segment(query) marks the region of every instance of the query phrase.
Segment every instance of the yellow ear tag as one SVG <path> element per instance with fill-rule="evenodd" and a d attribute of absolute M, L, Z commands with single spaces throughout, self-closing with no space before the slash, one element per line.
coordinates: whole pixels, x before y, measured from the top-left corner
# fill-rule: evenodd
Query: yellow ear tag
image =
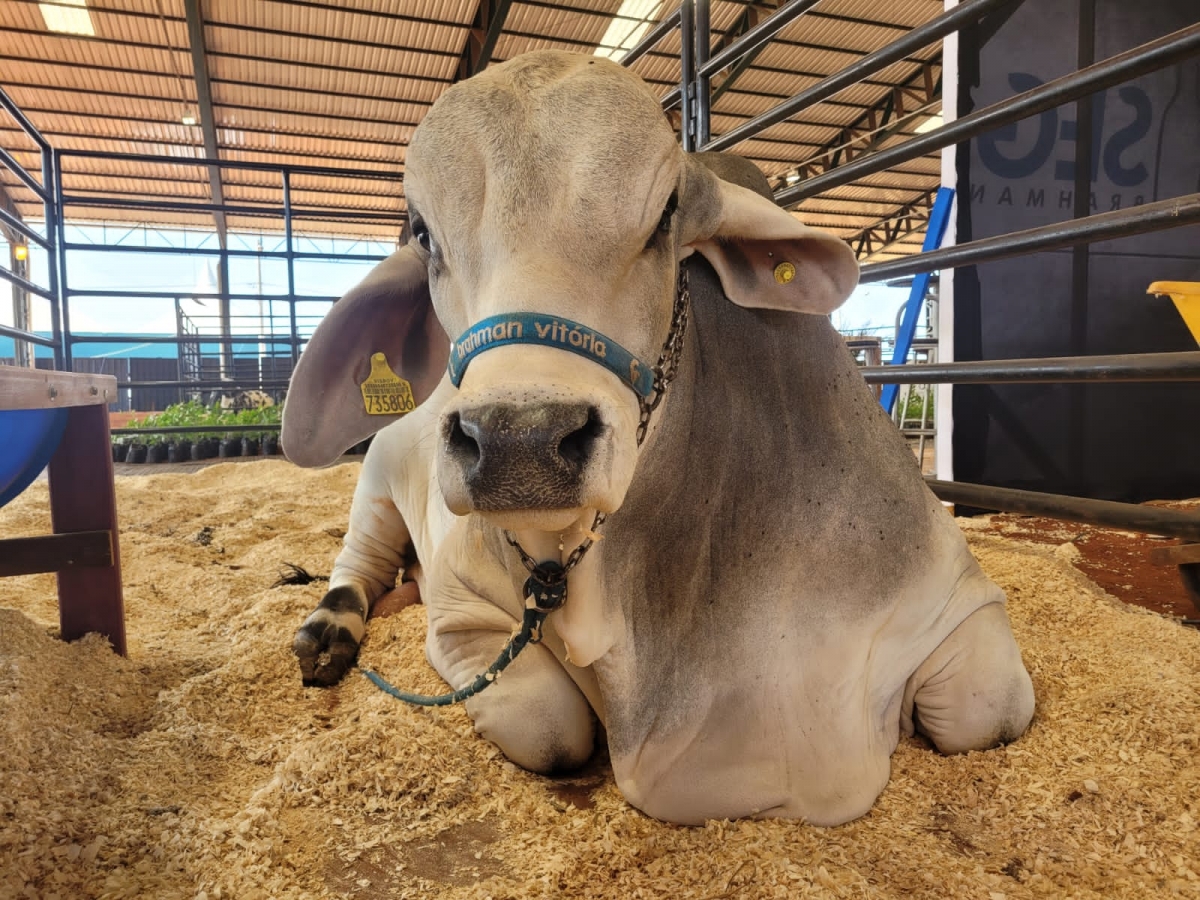
<path fill-rule="evenodd" d="M 774 275 L 776 282 L 782 285 L 790 283 L 794 278 L 796 273 L 795 266 L 789 262 L 781 262 L 774 268 Z"/>
<path fill-rule="evenodd" d="M 383 352 L 376 352 L 371 357 L 371 370 L 369 376 L 361 384 L 361 388 L 366 412 L 371 415 L 402 415 L 412 411 L 416 407 L 410 383 L 392 371 Z"/>

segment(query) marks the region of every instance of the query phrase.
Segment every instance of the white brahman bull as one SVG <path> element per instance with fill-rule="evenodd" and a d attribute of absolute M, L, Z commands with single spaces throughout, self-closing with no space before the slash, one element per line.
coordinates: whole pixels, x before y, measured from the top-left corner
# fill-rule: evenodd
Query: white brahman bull
<path fill-rule="evenodd" d="M 510 536 L 535 560 L 563 563 L 603 512 L 602 536 L 569 573 L 566 605 L 548 617 L 544 642 L 528 647 L 495 684 L 466 703 L 477 731 L 526 769 L 549 774 L 581 765 L 592 755 L 597 720 L 606 733 L 618 785 L 629 802 L 655 817 L 681 823 L 747 816 L 801 817 L 819 825 L 841 823 L 866 813 L 885 786 L 899 734 L 919 730 L 946 753 L 988 748 L 1022 735 L 1034 712 L 1033 690 L 1010 629 L 1002 592 L 982 574 L 952 519 L 927 489 L 910 452 L 867 388 L 825 315 L 846 299 L 858 275 L 848 246 L 777 208 L 734 158 L 681 152 L 652 92 L 630 71 L 595 57 L 540 51 L 516 58 L 450 89 L 434 105 L 410 142 L 405 181 L 413 238 L 333 307 L 300 360 L 285 410 L 283 441 L 287 454 L 301 465 L 322 465 L 384 424 L 366 458 L 329 590 L 293 644 L 307 683 L 333 684 L 353 665 L 369 608 L 405 572 L 417 578 L 428 616 L 427 658 L 450 686 L 463 687 L 495 659 L 522 615 L 527 571 Z M 644 395 L 648 369 L 660 358 L 678 369 L 657 410 Z M 677 275 L 682 260 L 690 279 L 690 323 L 682 327 Z M 398 421 L 365 413 L 403 409 L 409 387 L 417 407 Z M 378 354 L 410 384 L 389 378 Z"/>

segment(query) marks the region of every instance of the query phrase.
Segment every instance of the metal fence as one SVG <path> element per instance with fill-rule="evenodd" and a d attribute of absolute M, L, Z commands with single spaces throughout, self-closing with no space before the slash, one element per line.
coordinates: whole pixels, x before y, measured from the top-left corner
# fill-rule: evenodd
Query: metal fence
<path fill-rule="evenodd" d="M 710 54 L 709 4 L 704 0 L 684 0 L 678 11 L 653 30 L 626 58 L 626 64 L 640 58 L 676 28 L 682 31 L 679 86 L 663 97 L 663 108 L 681 110 L 681 140 L 686 150 L 713 151 L 728 149 L 863 80 L 924 46 L 978 23 L 986 16 L 1015 8 L 1020 0 L 965 0 L 895 41 L 721 135 L 710 134 L 711 76 L 727 67 L 734 78 L 740 65 L 787 25 L 817 5 L 816 0 L 792 0 L 716 54 Z M 1180 63 L 1200 54 L 1200 23 L 1182 29 L 953 120 L 888 148 L 867 152 L 777 190 L 774 200 L 785 209 L 809 198 L 1070 102 L 1082 100 L 1136 77 Z M 861 267 L 861 282 L 871 283 L 1200 223 L 1200 193 L 1121 210 L 1076 217 L 1072 220 Z M 1200 351 L 972 362 L 938 362 L 916 366 L 868 366 L 862 370 L 869 384 L 957 384 L 1200 381 Z M 933 491 L 946 501 L 979 508 L 1027 512 L 1200 541 L 1200 516 L 1180 511 L 1058 495 L 929 480 Z"/>

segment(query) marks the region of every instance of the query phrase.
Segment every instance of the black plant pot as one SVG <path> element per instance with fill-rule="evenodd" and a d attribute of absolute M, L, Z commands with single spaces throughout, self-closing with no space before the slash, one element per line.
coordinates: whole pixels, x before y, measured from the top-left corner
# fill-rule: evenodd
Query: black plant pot
<path fill-rule="evenodd" d="M 168 448 L 166 444 L 160 442 L 150 445 L 147 449 L 146 461 L 150 463 L 161 463 L 167 461 L 168 455 Z"/>
<path fill-rule="evenodd" d="M 128 448 L 125 459 L 125 463 L 134 463 L 139 464 L 145 462 L 147 457 L 147 449 L 146 445 L 138 443 L 131 443 Z"/>
<path fill-rule="evenodd" d="M 278 437 L 275 435 L 268 435 L 263 437 L 260 446 L 260 451 L 262 455 L 277 455 L 280 451 Z"/>
<path fill-rule="evenodd" d="M 259 453 L 259 441 L 251 437 L 246 437 L 241 439 L 241 454 L 244 456 L 257 456 Z"/>
<path fill-rule="evenodd" d="M 179 463 L 184 462 L 190 459 L 192 446 L 191 442 L 186 440 L 174 441 L 167 445 L 167 462 L 172 463 Z"/>
<path fill-rule="evenodd" d="M 193 443 L 191 449 L 191 458 L 194 460 L 204 460 L 212 457 L 216 454 L 215 443 L 214 439 L 200 439 Z"/>
<path fill-rule="evenodd" d="M 123 462 L 127 453 L 127 448 L 125 444 L 113 442 L 111 446 L 112 454 L 112 459 L 114 463 Z"/>
<path fill-rule="evenodd" d="M 232 438 L 220 441 L 219 446 L 218 454 L 220 458 L 238 457 L 242 455 L 242 443 L 240 439 Z"/>

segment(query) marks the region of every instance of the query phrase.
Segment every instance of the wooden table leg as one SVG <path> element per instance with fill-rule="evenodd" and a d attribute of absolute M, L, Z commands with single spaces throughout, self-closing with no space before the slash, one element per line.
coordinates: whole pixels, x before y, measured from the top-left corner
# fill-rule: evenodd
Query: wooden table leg
<path fill-rule="evenodd" d="M 108 638 L 116 653 L 127 654 L 113 469 L 107 407 L 97 404 L 70 408 L 67 425 L 58 448 L 49 464 L 49 486 L 52 523 L 55 533 L 107 530 L 112 534 L 112 565 L 107 567 L 80 567 L 60 571 L 57 576 L 62 639 L 71 641 L 91 632 L 98 632 Z"/>

